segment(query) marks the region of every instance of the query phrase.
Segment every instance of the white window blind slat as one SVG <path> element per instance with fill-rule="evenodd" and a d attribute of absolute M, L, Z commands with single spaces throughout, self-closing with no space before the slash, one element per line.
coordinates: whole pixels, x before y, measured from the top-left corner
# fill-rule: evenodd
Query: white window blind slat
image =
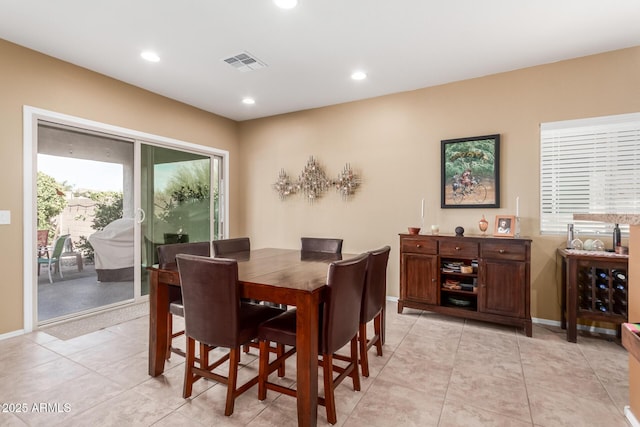
<path fill-rule="evenodd" d="M 542 234 L 564 234 L 568 223 L 574 223 L 579 232 L 610 235 L 612 225 L 589 222 L 578 222 L 573 220 L 573 213 L 640 213 L 640 113 L 618 115 L 541 124 L 540 181 L 541 203 L 540 228 Z M 628 227 L 622 226 L 623 232 L 628 232 Z"/>

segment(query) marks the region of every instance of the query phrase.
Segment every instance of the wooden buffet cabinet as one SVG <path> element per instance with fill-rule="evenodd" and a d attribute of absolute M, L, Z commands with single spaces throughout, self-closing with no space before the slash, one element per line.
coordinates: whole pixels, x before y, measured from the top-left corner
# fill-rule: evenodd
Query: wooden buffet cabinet
<path fill-rule="evenodd" d="M 398 303 L 398 312 L 402 313 L 404 307 L 426 310 L 471 319 L 522 327 L 528 337 L 532 336 L 532 325 L 530 311 L 530 268 L 531 240 L 519 238 L 465 237 L 438 235 L 418 235 L 400 234 L 400 297 Z M 472 266 L 472 273 L 459 272 L 460 266 Z"/>

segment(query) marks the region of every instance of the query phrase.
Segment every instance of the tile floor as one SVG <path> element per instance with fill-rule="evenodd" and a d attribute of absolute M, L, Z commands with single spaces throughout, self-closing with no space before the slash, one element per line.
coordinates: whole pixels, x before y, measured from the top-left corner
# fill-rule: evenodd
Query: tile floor
<path fill-rule="evenodd" d="M 409 309 L 399 316 L 394 302 L 388 304 L 387 339 L 383 357 L 376 357 L 371 349 L 371 377 L 362 380 L 362 392 L 353 392 L 347 379 L 337 391 L 339 426 L 572 426 L 628 426 L 622 411 L 628 400 L 628 357 L 624 348 L 608 339 L 579 335 L 577 344 L 567 343 L 560 328 L 534 325 L 532 338 L 525 337 L 521 330 L 479 322 L 467 321 Z M 183 359 L 173 354 L 163 376 L 152 378 L 147 375 L 148 318 L 141 318 L 63 342 L 41 331 L 0 341 L 0 425 L 5 426 L 183 426 L 293 426 L 297 425 L 295 399 L 271 391 L 264 402 L 257 401 L 257 386 L 236 400 L 235 411 L 231 418 L 223 415 L 225 386 L 209 381 L 197 381 L 192 399 L 181 399 Z M 255 355 L 243 356 L 241 378 L 257 373 L 257 361 Z M 318 410 L 318 425 L 327 425 L 324 407 Z M 287 364 L 287 377 L 295 376 L 295 366 Z M 24 407 L 27 412 L 15 412 Z M 294 384 L 286 378 L 282 382 Z"/>

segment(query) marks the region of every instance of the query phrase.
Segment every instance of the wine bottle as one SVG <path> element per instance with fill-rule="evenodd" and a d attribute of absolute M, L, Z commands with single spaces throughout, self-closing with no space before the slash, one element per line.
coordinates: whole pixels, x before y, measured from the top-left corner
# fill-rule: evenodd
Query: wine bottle
<path fill-rule="evenodd" d="M 615 280 L 616 279 L 622 281 L 626 280 L 626 275 L 624 271 L 614 270 L 613 269 L 612 274 Z"/>
<path fill-rule="evenodd" d="M 596 309 L 601 312 L 605 313 L 608 312 L 607 302 L 598 299 L 597 301 L 596 299 Z"/>
<path fill-rule="evenodd" d="M 613 247 L 614 251 L 617 246 L 621 246 L 621 231 L 618 224 L 615 224 L 613 231 Z"/>

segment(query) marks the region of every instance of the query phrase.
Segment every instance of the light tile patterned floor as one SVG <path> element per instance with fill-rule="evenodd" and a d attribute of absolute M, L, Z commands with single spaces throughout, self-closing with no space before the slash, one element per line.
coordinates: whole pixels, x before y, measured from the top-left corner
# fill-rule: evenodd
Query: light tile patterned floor
<path fill-rule="evenodd" d="M 558 328 L 534 325 L 532 338 L 525 337 L 521 330 L 479 322 L 467 321 L 409 309 L 399 316 L 395 303 L 388 303 L 387 338 L 383 357 L 370 356 L 371 377 L 362 379 L 362 391 L 354 393 L 348 380 L 337 389 L 338 426 L 363 426 L 534 426 L 538 427 L 577 426 L 627 426 L 622 410 L 628 402 L 628 357 L 625 349 L 611 339 L 579 335 L 577 345 L 566 342 L 564 333 Z M 141 318 L 66 341 L 39 332 L 0 341 L 0 402 L 6 412 L 0 412 L 1 426 L 213 426 L 296 426 L 296 408 L 294 398 L 270 392 L 264 402 L 258 401 L 256 387 L 237 399 L 233 417 L 223 416 L 225 386 L 213 382 L 197 381 L 192 399 L 182 399 L 183 358 L 173 355 L 162 376 L 153 379 L 147 375 L 148 318 Z M 254 354 L 242 357 L 241 379 L 257 372 L 257 361 Z M 318 413 L 319 425 L 327 425 L 324 408 L 320 407 Z M 295 366 L 288 364 L 286 376 L 295 378 Z M 291 379 L 283 379 L 284 384 L 292 384 Z"/>

